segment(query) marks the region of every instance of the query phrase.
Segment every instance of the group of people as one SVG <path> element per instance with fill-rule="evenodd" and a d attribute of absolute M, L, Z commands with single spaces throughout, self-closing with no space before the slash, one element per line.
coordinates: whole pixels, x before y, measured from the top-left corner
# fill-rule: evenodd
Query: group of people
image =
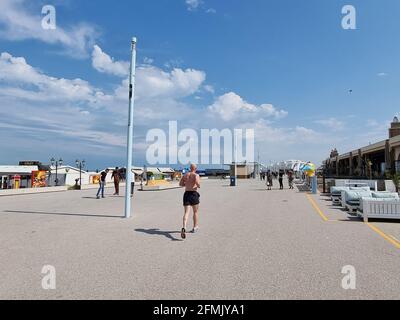
<path fill-rule="evenodd" d="M 114 195 L 114 196 L 119 195 L 120 188 L 119 190 L 120 181 L 124 178 L 123 175 L 122 170 L 117 167 L 113 170 L 112 174 L 112 178 L 114 185 L 115 190 Z M 107 176 L 110 170 L 106 169 L 100 173 L 99 188 L 96 197 L 97 199 L 104 198 L 105 198 L 104 191 L 106 184 Z"/>
<path fill-rule="evenodd" d="M 289 189 L 294 189 L 294 183 L 293 185 L 294 179 L 294 173 L 291 169 L 285 172 L 284 170 L 280 170 L 279 172 L 271 172 L 270 170 L 265 173 L 261 175 L 261 180 L 266 180 L 267 188 L 267 190 L 272 190 L 273 186 L 273 181 L 277 179 L 278 179 L 279 183 L 280 190 L 284 190 L 284 186 L 283 182 L 285 174 L 286 174 L 288 179 Z"/>
<path fill-rule="evenodd" d="M 200 181 L 200 177 L 197 173 L 197 167 L 195 164 L 191 164 L 190 171 L 181 178 L 179 185 L 185 188 L 185 191 L 183 197 L 183 206 L 184 208 L 183 223 L 181 231 L 181 238 L 186 240 L 187 230 L 187 226 L 191 209 L 193 212 L 193 228 L 190 233 L 196 233 L 199 229 L 199 213 L 200 197 L 199 190 L 201 186 Z M 266 180 L 267 188 L 268 190 L 272 190 L 274 180 L 278 179 L 280 188 L 280 190 L 284 190 L 284 183 L 283 185 L 284 176 L 287 175 L 289 189 L 294 189 L 294 173 L 291 169 L 287 171 L 281 170 L 278 172 L 269 171 L 265 173 L 261 174 L 261 180 Z M 115 191 L 114 195 L 119 195 L 119 184 L 123 176 L 120 169 L 118 167 L 113 170 L 112 177 L 114 183 Z M 100 199 L 100 194 L 103 199 L 104 197 L 104 190 L 106 183 L 106 179 L 109 172 L 109 168 L 100 173 L 100 185 L 97 194 L 97 198 Z"/>

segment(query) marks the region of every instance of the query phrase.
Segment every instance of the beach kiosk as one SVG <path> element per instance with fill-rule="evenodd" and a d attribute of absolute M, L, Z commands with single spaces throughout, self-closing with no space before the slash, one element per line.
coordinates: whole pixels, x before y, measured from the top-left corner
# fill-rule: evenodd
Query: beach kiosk
<path fill-rule="evenodd" d="M 12 182 L 13 188 L 14 189 L 20 189 L 21 183 L 21 176 L 19 175 L 14 175 L 12 178 L 13 184 Z"/>

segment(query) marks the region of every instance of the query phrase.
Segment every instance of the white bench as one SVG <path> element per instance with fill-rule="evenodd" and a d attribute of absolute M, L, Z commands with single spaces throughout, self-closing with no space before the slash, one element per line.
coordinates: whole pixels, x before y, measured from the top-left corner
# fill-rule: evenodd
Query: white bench
<path fill-rule="evenodd" d="M 357 212 L 363 197 L 368 197 L 372 198 L 373 197 L 372 193 L 369 189 L 368 187 L 362 187 L 360 188 L 350 188 L 350 190 L 342 191 L 341 196 L 341 205 L 343 209 L 348 210 L 351 212 Z"/>
<path fill-rule="evenodd" d="M 362 198 L 362 205 L 359 211 L 357 212 L 358 216 L 364 218 L 367 223 L 369 218 L 386 219 L 400 219 L 400 199 L 388 199 L 366 198 Z"/>
<path fill-rule="evenodd" d="M 341 205 L 342 193 L 343 191 L 347 191 L 351 189 L 348 187 L 338 187 L 336 186 L 331 188 L 331 199 L 333 203 L 333 205 Z"/>
<path fill-rule="evenodd" d="M 339 205 L 343 207 L 344 207 L 343 200 L 342 202 L 344 192 L 353 190 L 355 191 L 364 189 L 369 192 L 370 188 L 367 184 L 353 183 L 355 184 L 349 184 L 345 186 L 335 186 L 331 188 L 331 199 L 333 203 L 333 205 Z"/>
<path fill-rule="evenodd" d="M 369 186 L 372 191 L 377 191 L 378 189 L 378 181 L 376 180 L 360 180 L 342 179 L 336 179 L 335 182 L 335 186 L 338 187 L 352 187 Z"/>

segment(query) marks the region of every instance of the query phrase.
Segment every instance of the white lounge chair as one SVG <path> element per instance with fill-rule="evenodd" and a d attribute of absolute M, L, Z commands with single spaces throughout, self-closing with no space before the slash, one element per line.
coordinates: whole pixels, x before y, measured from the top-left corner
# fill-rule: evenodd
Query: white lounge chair
<path fill-rule="evenodd" d="M 362 188 L 358 189 L 352 188 L 351 190 L 345 191 L 342 192 L 342 206 L 345 210 L 349 210 L 351 212 L 357 212 L 360 206 L 361 199 L 364 197 L 372 197 L 372 193 L 369 189 L 369 187 L 365 187 L 367 188 Z"/>
<path fill-rule="evenodd" d="M 399 195 L 397 193 L 385 192 L 378 192 L 358 191 L 346 191 L 342 197 L 342 201 L 344 204 L 345 209 L 349 210 L 352 213 L 357 213 L 362 207 L 362 198 L 383 199 L 399 199 Z"/>
<path fill-rule="evenodd" d="M 350 191 L 370 191 L 370 187 L 366 185 L 364 186 L 358 186 L 356 183 L 355 186 L 334 187 L 331 187 L 331 198 L 334 206 L 335 205 L 339 205 L 343 206 L 342 198 L 343 194 L 343 192 Z"/>
<path fill-rule="evenodd" d="M 368 221 L 369 218 L 386 219 L 400 219 L 400 198 L 389 199 L 391 198 L 362 198 L 361 205 L 357 214 L 359 217 L 364 218 L 365 221 Z"/>

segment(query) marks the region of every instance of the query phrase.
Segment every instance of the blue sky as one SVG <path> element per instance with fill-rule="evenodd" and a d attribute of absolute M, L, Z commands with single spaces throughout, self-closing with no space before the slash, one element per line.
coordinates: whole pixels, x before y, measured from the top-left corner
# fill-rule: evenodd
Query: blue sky
<path fill-rule="evenodd" d="M 169 120 L 178 120 L 182 127 L 201 128 L 222 128 L 247 127 L 256 129 L 256 147 L 265 163 L 293 158 L 321 162 L 334 146 L 341 152 L 386 138 L 388 123 L 398 111 L 400 103 L 400 42 L 398 38 L 400 27 L 400 2 L 396 0 L 329 1 L 309 0 L 302 1 L 288 0 L 205 0 L 89 1 L 67 0 L 50 1 L 0 0 L 0 163 L 12 164 L 24 159 L 47 161 L 53 156 L 61 157 L 72 164 L 76 158 L 85 158 L 90 168 L 124 164 L 127 109 L 126 92 L 126 67 L 129 60 L 129 43 L 132 36 L 138 36 L 138 78 L 134 159 L 138 165 L 145 161 L 145 134 L 151 128 L 165 128 Z M 41 9 L 46 3 L 56 7 L 57 27 L 55 31 L 41 29 Z M 344 30 L 341 26 L 342 6 L 352 4 L 357 10 L 357 30 Z"/>

